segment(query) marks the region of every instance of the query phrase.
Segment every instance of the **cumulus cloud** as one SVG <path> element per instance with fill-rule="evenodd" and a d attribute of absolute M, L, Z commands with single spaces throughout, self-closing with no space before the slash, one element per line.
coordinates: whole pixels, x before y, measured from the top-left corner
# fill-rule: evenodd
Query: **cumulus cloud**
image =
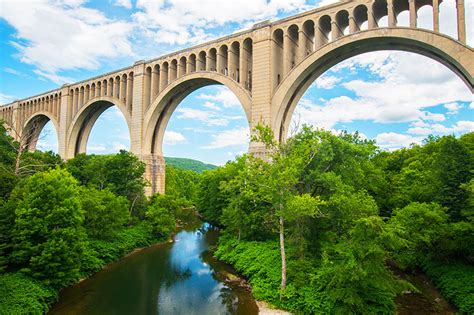
<path fill-rule="evenodd" d="M 171 131 L 166 130 L 164 136 L 164 144 L 169 145 L 175 145 L 179 143 L 186 142 L 186 138 L 180 133 L 179 132 Z"/>
<path fill-rule="evenodd" d="M 214 103 L 220 104 L 225 108 L 236 107 L 241 106 L 240 102 L 233 92 L 229 89 L 226 87 L 220 86 L 215 88 L 215 93 L 211 94 L 202 93 L 196 97 L 199 99 L 215 102 Z"/>
<path fill-rule="evenodd" d="M 452 115 L 457 114 L 460 108 L 461 110 L 462 106 L 462 105 L 456 102 L 452 102 L 454 103 L 449 103 L 444 105 L 444 109 L 445 107 L 448 111 L 447 114 Z"/>
<path fill-rule="evenodd" d="M 446 120 L 443 114 L 430 112 L 429 108 L 443 104 L 450 104 L 462 102 L 468 102 L 472 100 L 472 94 L 462 81 L 452 72 L 444 66 L 426 57 L 404 52 L 380 52 L 378 53 L 368 53 L 352 58 L 337 65 L 330 71 L 332 75 L 341 79 L 341 84 L 347 91 L 344 95 L 331 98 L 327 100 L 323 99 L 315 100 L 307 96 L 302 99 L 296 109 L 294 117 L 300 119 L 304 123 L 329 129 L 341 122 L 370 121 L 382 123 L 432 121 L 440 122 Z M 353 70 L 359 73 L 366 72 L 370 74 L 370 80 L 364 79 L 348 79 Z M 423 69 L 423 71 L 416 71 L 416 69 Z"/>
<path fill-rule="evenodd" d="M 132 15 L 134 21 L 147 37 L 155 42 L 173 45 L 181 45 L 205 41 L 214 37 L 218 27 L 231 23 L 235 23 L 239 25 L 250 25 L 255 22 L 275 17 L 280 13 L 290 13 L 302 11 L 310 8 L 304 0 L 250 0 L 226 1 L 204 0 L 200 1 L 160 0 L 154 1 L 138 0 L 136 6 L 140 11 Z"/>
<path fill-rule="evenodd" d="M 408 135 L 392 132 L 385 133 L 381 133 L 377 135 L 375 139 L 378 146 L 384 149 L 389 150 L 394 150 L 398 149 L 402 147 L 407 147 L 412 144 L 419 144 L 425 138 L 421 137 L 416 137 Z"/>
<path fill-rule="evenodd" d="M 203 105 L 203 106 L 212 110 L 218 111 L 222 111 L 220 110 L 222 109 L 213 102 L 206 101 Z"/>
<path fill-rule="evenodd" d="M 112 3 L 117 6 L 127 8 L 125 9 L 130 9 L 132 8 L 132 4 L 131 0 L 116 0 L 112 2 Z"/>
<path fill-rule="evenodd" d="M 328 75 L 324 75 L 315 80 L 315 82 L 316 86 L 321 89 L 331 89 L 335 87 L 336 85 L 340 80 L 340 78 L 334 76 Z"/>
<path fill-rule="evenodd" d="M 214 135 L 211 135 L 213 139 L 209 145 L 203 146 L 204 149 L 215 149 L 236 146 L 248 145 L 250 140 L 249 133 L 249 127 L 240 127 L 238 128 L 224 131 Z"/>
<path fill-rule="evenodd" d="M 15 39 L 9 43 L 17 49 L 20 61 L 24 63 L 34 65 L 37 69 L 35 73 L 58 84 L 71 81 L 71 78 L 58 75 L 59 71 L 78 69 L 87 69 L 91 70 L 99 68 L 100 62 L 106 58 L 117 58 L 133 54 L 128 38 L 133 28 L 129 23 L 108 19 L 103 12 L 83 6 L 85 1 L 37 1 L 33 2 L 15 1 L 2 2 L 0 16 L 16 29 Z"/>
<path fill-rule="evenodd" d="M 442 134 L 463 133 L 470 132 L 474 131 L 474 121 L 461 120 L 457 122 L 450 127 L 440 124 L 434 124 L 421 127 L 412 127 L 408 129 L 408 133 L 418 135 L 422 135 L 426 136 L 430 134 Z"/>

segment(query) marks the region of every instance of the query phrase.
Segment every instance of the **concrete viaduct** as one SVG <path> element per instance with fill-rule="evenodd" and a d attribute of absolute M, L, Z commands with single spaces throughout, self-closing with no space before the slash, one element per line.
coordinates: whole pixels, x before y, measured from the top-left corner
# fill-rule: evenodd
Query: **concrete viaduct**
<path fill-rule="evenodd" d="M 146 163 L 146 177 L 151 184 L 147 193 L 164 192 L 165 163 L 163 158 L 162 147 L 165 129 L 174 110 L 187 95 L 204 86 L 216 84 L 224 85 L 235 93 L 243 107 L 251 128 L 261 121 L 271 126 L 279 140 L 284 140 L 295 107 L 305 91 L 316 78 L 336 64 L 348 58 L 366 52 L 382 50 L 398 50 L 418 53 L 439 61 L 458 75 L 473 92 L 474 86 L 474 49 L 466 45 L 466 33 L 464 0 L 457 0 L 456 4 L 457 38 L 452 38 L 439 32 L 439 6 L 442 0 L 346 0 L 274 22 L 264 22 L 254 25 L 251 29 L 147 61 L 139 61 L 129 67 L 72 84 L 0 107 L 0 116 L 8 126 L 27 134 L 29 150 L 34 150 L 42 127 L 51 120 L 56 129 L 61 157 L 69 159 L 85 151 L 88 138 L 95 121 L 108 107 L 115 106 L 122 112 L 129 127 L 131 143 L 130 150 Z M 432 30 L 417 28 L 417 11 L 427 4 L 433 11 Z M 409 12 L 409 26 L 403 27 L 397 25 L 397 18 L 404 10 Z M 252 154 L 263 154 L 263 148 L 256 143 L 251 143 L 249 149 Z M 389 25 L 380 26 L 383 17 Z"/>

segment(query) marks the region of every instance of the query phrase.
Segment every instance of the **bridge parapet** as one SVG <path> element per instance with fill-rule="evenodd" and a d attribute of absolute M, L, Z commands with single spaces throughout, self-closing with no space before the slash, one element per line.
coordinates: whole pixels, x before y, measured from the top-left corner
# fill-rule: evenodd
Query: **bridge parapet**
<path fill-rule="evenodd" d="M 400 28 L 398 21 L 398 16 L 404 12 L 409 12 L 409 25 L 402 26 L 413 29 L 418 28 L 417 14 L 420 8 L 427 6 L 431 6 L 433 19 L 431 30 L 439 34 L 439 6 L 443 0 L 363 0 L 361 1 L 346 1 L 323 7 L 271 23 L 272 42 L 272 93 L 276 91 L 281 82 L 283 82 L 288 73 L 306 58 L 326 45 L 342 37 L 354 34 L 362 31 L 383 28 Z M 466 33 L 464 0 L 456 0 L 456 16 L 452 16 L 457 20 L 457 41 L 466 45 Z"/>

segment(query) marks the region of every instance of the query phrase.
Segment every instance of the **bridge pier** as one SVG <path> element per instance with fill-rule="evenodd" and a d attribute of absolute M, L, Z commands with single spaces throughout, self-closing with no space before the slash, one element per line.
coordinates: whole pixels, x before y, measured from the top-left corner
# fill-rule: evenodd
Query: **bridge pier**
<path fill-rule="evenodd" d="M 165 182 L 166 164 L 163 155 L 149 154 L 142 156 L 142 161 L 146 164 L 145 173 L 145 179 L 149 182 L 149 186 L 146 187 L 145 192 L 146 196 L 150 196 L 156 193 L 165 194 Z"/>

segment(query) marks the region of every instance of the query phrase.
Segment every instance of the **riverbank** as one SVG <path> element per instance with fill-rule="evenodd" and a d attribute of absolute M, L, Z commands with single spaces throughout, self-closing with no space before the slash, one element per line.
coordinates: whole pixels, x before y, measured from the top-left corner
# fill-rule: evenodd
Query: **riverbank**
<path fill-rule="evenodd" d="M 81 277 L 73 285 L 80 283 L 88 279 L 100 271 L 105 269 L 111 264 L 134 254 L 148 247 L 155 245 L 159 245 L 169 243 L 169 239 L 164 241 L 156 238 L 152 235 L 151 230 L 144 224 L 138 224 L 119 231 L 115 237 L 109 241 L 99 240 L 89 240 L 85 249 L 82 261 L 80 273 Z M 66 288 L 57 289 L 44 284 L 42 282 L 22 273 L 7 273 L 0 276 L 0 286 L 2 289 L 0 293 L 0 314 L 42 313 L 46 313 L 57 301 L 61 291 Z"/>
<path fill-rule="evenodd" d="M 216 257 L 231 265 L 236 269 L 239 276 L 233 275 L 229 277 L 231 281 L 238 282 L 235 278 L 249 280 L 240 280 L 248 284 L 255 298 L 259 300 L 257 304 L 261 314 L 292 314 L 289 312 L 277 308 L 286 309 L 298 313 L 314 313 L 306 303 L 305 297 L 316 303 L 324 303 L 324 300 L 319 300 L 316 291 L 308 283 L 296 285 L 290 281 L 282 301 L 279 296 L 280 276 L 278 245 L 267 242 L 246 242 L 242 241 L 238 243 L 224 239 L 220 243 L 215 253 Z M 421 269 L 415 272 L 405 271 L 398 268 L 393 263 L 388 266 L 398 278 L 405 280 L 412 284 L 417 290 L 406 291 L 394 298 L 395 313 L 399 315 L 422 314 L 430 314 L 445 315 L 456 314 L 456 308 L 447 299 L 452 297 L 441 294 L 442 290 L 447 291 L 448 284 L 443 283 L 439 290 L 435 285 L 437 278 L 433 278 L 433 282 Z M 467 298 L 468 294 L 461 292 L 462 288 L 472 287 L 469 281 L 470 276 L 465 265 L 459 265 L 457 274 L 463 274 L 467 276 L 464 286 L 460 286 L 461 281 L 457 281 L 456 286 L 450 282 L 449 290 L 456 293 L 456 299 Z M 463 313 L 468 307 L 468 301 L 460 303 Z M 444 265 L 444 270 L 453 270 L 452 266 Z"/>

